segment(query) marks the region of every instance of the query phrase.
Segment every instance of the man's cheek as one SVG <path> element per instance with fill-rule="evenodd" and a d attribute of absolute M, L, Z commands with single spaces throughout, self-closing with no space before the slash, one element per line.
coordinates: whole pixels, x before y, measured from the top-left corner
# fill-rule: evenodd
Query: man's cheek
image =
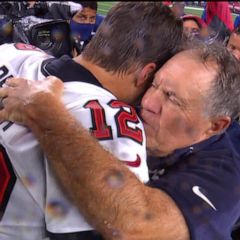
<path fill-rule="evenodd" d="M 172 134 L 177 135 L 175 134 L 181 131 L 186 128 L 186 124 L 184 120 L 180 117 L 172 117 L 170 115 L 167 122 L 167 118 L 166 121 L 167 125 L 168 133 L 172 135 Z"/>

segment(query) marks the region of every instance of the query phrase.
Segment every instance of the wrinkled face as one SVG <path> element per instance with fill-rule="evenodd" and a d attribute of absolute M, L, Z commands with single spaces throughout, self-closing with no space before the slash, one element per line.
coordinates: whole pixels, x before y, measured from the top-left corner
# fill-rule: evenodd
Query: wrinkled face
<path fill-rule="evenodd" d="M 191 34 L 195 34 L 200 32 L 200 29 L 198 25 L 194 20 L 188 19 L 187 21 L 186 19 L 183 23 L 183 27 L 184 31 L 185 32 L 187 36 Z"/>
<path fill-rule="evenodd" d="M 229 40 L 227 45 L 227 49 L 238 59 L 239 62 L 240 60 L 240 34 L 232 33 Z"/>
<path fill-rule="evenodd" d="M 208 134 L 208 129 L 211 128 L 211 122 L 204 112 L 204 107 L 205 101 L 204 94 L 209 87 L 211 80 L 213 80 L 216 73 L 216 68 L 208 68 L 187 51 L 185 51 L 176 55 L 165 64 L 156 74 L 152 85 L 143 97 L 141 106 L 142 106 L 141 114 L 143 121 L 147 137 L 147 148 L 149 154 L 157 156 L 164 156 L 169 154 L 179 148 L 185 147 L 201 141 L 209 137 Z"/>
<path fill-rule="evenodd" d="M 96 20 L 96 14 L 97 14 L 96 10 L 86 7 L 84 8 L 80 11 L 79 11 L 74 15 L 72 19 L 76 22 L 78 23 L 91 24 L 95 24 Z"/>

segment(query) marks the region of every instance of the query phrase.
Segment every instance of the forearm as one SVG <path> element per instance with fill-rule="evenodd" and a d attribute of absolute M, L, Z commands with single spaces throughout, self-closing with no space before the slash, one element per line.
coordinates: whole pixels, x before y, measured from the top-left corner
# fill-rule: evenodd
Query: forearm
<path fill-rule="evenodd" d="M 111 234 L 111 228 L 116 229 L 115 222 L 117 217 L 119 218 L 126 219 L 126 216 L 119 217 L 118 202 L 125 202 L 125 199 L 121 199 L 118 195 L 119 191 L 123 191 L 126 178 L 132 178 L 133 184 L 136 185 L 138 181 L 133 174 L 127 172 L 125 166 L 120 165 L 108 152 L 104 151 L 94 138 L 92 138 L 86 130 L 81 127 L 79 123 L 71 116 L 59 102 L 52 102 L 48 97 L 48 105 L 44 109 L 45 102 L 37 104 L 42 107 L 37 108 L 34 105 L 30 106 L 29 115 L 29 120 L 28 124 L 39 140 L 42 147 L 48 158 L 51 165 L 62 184 L 81 211 L 87 218 L 98 230 L 107 235 Z M 122 194 L 123 198 L 127 198 L 132 191 Z M 140 192 L 135 194 L 140 197 L 143 194 Z M 61 122 L 59 120 L 57 116 L 61 116 Z M 84 143 L 84 146 L 80 146 L 79 143 Z M 55 109 L 50 109 L 52 105 Z M 126 204 L 127 208 L 131 206 Z M 136 187 L 132 186 L 133 190 Z"/>
<path fill-rule="evenodd" d="M 63 105 L 54 98 L 48 97 L 48 105 L 44 109 L 44 98 L 41 98 L 42 103 L 38 101 L 38 107 L 33 105 L 29 106 L 26 110 L 29 120 L 28 124 L 39 139 L 44 151 L 47 155 L 51 165 L 62 184 L 80 210 L 86 217 L 91 224 L 108 239 L 119 239 L 120 237 L 133 240 L 162 239 L 176 239 L 177 233 L 172 235 L 171 225 L 168 226 L 165 221 L 169 221 L 164 216 L 172 212 L 165 208 L 168 197 L 164 194 L 159 194 L 160 191 L 151 189 L 143 185 L 130 171 L 108 152 L 103 149 L 98 143 L 67 111 Z M 161 211 L 162 217 L 158 216 Z"/>

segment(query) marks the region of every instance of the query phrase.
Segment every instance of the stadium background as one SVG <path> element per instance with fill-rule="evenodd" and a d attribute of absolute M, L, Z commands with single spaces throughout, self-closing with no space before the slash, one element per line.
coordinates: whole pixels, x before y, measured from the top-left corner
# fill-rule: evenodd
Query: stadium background
<path fill-rule="evenodd" d="M 98 13 L 102 15 L 106 15 L 106 14 L 111 7 L 116 3 L 118 2 L 114 1 L 110 1 L 106 2 L 103 1 L 99 1 L 98 4 Z M 203 9 L 202 7 L 193 6 L 189 7 L 191 6 L 185 6 L 185 13 L 192 14 L 196 15 L 201 17 L 201 16 Z M 238 14 L 232 13 L 233 19 L 234 20 L 237 15 Z"/>

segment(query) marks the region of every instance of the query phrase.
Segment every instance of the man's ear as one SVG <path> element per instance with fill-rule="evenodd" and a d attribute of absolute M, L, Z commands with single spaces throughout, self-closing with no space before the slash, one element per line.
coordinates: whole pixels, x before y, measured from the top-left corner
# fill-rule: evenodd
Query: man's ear
<path fill-rule="evenodd" d="M 156 68 L 156 64 L 154 63 L 149 63 L 145 65 L 141 71 L 140 76 L 137 80 L 136 83 L 136 87 L 142 86 L 142 85 L 147 83 L 152 76 L 154 75 Z"/>
<path fill-rule="evenodd" d="M 223 132 L 228 128 L 231 122 L 231 118 L 228 116 L 220 116 L 222 117 L 218 117 L 211 119 L 211 127 L 207 130 L 207 134 L 210 136 L 211 136 L 222 133 Z"/>

